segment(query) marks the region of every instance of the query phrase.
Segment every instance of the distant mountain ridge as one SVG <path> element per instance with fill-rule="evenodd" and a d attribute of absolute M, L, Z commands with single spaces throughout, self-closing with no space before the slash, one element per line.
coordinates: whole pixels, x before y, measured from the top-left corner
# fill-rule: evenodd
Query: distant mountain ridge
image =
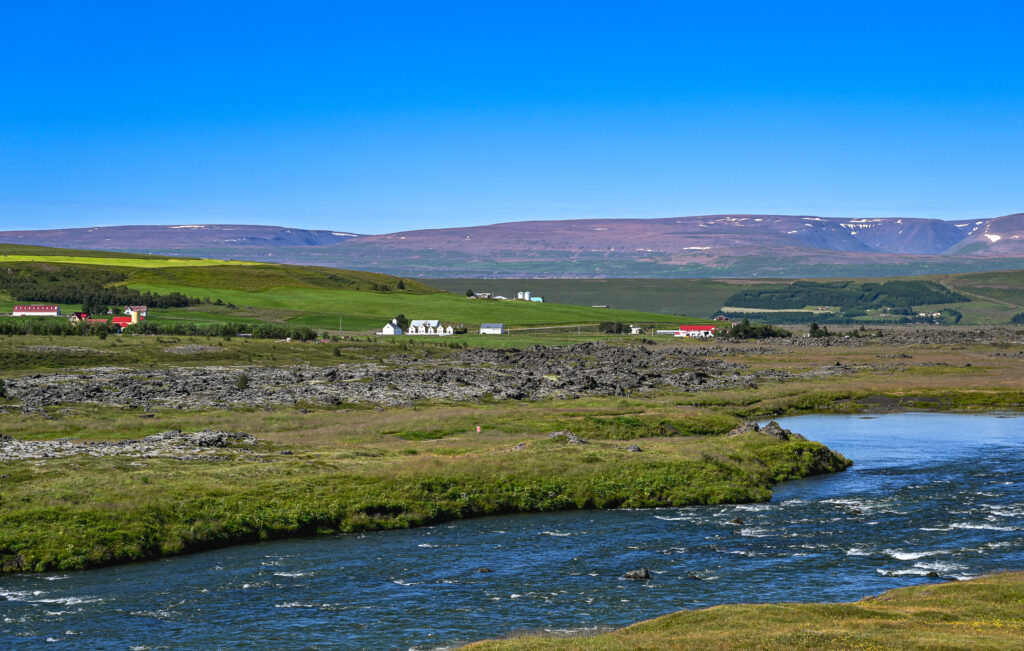
<path fill-rule="evenodd" d="M 418 230 L 376 235 L 265 226 L 225 225 L 119 226 L 61 230 L 0 232 L 0 242 L 76 248 L 194 256 L 244 258 L 343 267 L 422 277 L 809 277 L 905 275 L 1024 268 L 1024 212 L 1003 217 L 954 221 L 914 218 L 835 218 L 812 216 L 734 214 L 652 219 L 597 219 L 508 222 L 482 226 Z"/>
<path fill-rule="evenodd" d="M 331 246 L 356 236 L 350 233 L 328 231 L 285 228 L 276 226 L 248 225 L 187 224 L 183 225 L 135 225 L 83 228 L 0 232 L 0 243 L 26 244 L 64 248 L 77 248 L 137 252 L 180 250 L 204 247 Z"/>

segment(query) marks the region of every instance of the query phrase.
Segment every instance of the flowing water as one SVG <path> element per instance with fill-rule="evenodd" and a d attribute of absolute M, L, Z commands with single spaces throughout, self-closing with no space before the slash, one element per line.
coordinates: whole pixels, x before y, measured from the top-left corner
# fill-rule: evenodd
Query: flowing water
<path fill-rule="evenodd" d="M 576 512 L 484 518 L 419 529 L 263 543 L 96 571 L 0 577 L 0 647 L 155 648 L 436 648 L 524 631 L 581 632 L 616 627 L 675 610 L 738 602 L 854 600 L 889 589 L 923 582 L 965 579 L 995 570 L 1024 568 L 1024 419 L 1014 415 L 892 414 L 875 416 L 821 415 L 783 419 L 782 424 L 849 456 L 857 464 L 846 472 L 778 485 L 772 503 L 718 507 Z M 621 579 L 626 570 L 649 567 L 653 578 L 647 582 Z"/>

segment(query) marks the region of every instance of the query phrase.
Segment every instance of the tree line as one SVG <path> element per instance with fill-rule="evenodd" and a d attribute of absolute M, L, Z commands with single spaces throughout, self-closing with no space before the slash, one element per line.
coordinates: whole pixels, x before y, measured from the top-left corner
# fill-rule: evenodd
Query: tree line
<path fill-rule="evenodd" d="M 132 334 L 223 337 L 247 336 L 263 339 L 291 339 L 301 341 L 312 341 L 320 336 L 318 332 L 307 326 L 292 328 L 276 324 L 196 323 L 192 322 L 162 323 L 144 321 L 126 327 L 124 332 Z M 120 331 L 118 327 L 108 321 L 71 323 L 68 319 L 49 317 L 13 317 L 0 319 L 0 335 L 96 336 L 103 337 Z"/>
<path fill-rule="evenodd" d="M 127 279 L 127 273 L 105 269 L 76 268 L 72 265 L 56 266 L 39 263 L 30 263 L 23 265 L 7 267 L 0 272 L 0 290 L 8 294 L 16 301 L 48 302 L 58 304 L 83 304 L 83 311 L 95 314 L 106 312 L 109 306 L 140 305 L 159 308 L 184 307 L 200 304 L 201 300 L 176 292 L 164 295 L 140 291 L 123 286 L 113 284 Z"/>
<path fill-rule="evenodd" d="M 966 302 L 970 299 L 933 281 L 911 281 L 893 280 L 879 283 L 874 282 L 858 283 L 847 281 L 826 282 L 796 281 L 782 288 L 768 289 L 746 289 L 735 294 L 725 301 L 725 306 L 772 309 L 799 309 L 809 306 L 833 306 L 853 310 L 875 309 L 884 307 L 908 309 L 915 305 L 944 304 Z"/>

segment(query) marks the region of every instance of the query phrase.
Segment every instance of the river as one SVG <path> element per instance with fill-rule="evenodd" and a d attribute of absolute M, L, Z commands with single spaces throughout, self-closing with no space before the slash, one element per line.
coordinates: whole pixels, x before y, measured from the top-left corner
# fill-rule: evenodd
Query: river
<path fill-rule="evenodd" d="M 770 503 L 738 506 L 578 512 L 492 517 L 418 529 L 264 543 L 93 571 L 0 577 L 0 648 L 76 647 L 123 649 L 291 647 L 430 649 L 519 632 L 584 632 L 617 627 L 672 611 L 735 602 L 854 600 L 892 588 L 930 581 L 965 579 L 995 570 L 1024 568 L 1024 418 L 1009 414 L 815 415 L 781 419 L 782 425 L 824 443 L 856 461 L 848 472 L 779 484 Z M 620 579 L 625 570 L 647 566 L 654 577 L 646 582 Z"/>

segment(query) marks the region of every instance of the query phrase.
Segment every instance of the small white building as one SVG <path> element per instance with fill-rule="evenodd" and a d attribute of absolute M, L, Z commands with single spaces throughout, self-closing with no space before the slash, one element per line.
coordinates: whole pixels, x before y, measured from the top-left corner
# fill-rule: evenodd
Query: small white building
<path fill-rule="evenodd" d="M 12 312 L 12 316 L 60 316 L 60 309 L 59 305 L 14 305 Z"/>
<path fill-rule="evenodd" d="M 531 291 L 518 291 L 517 294 L 517 300 L 523 300 L 527 301 L 531 300 Z"/>
<path fill-rule="evenodd" d="M 390 336 L 399 335 L 403 334 L 403 330 L 397 323 L 394 319 L 385 325 L 379 335 Z"/>
<path fill-rule="evenodd" d="M 137 312 L 139 316 L 142 320 L 147 317 L 147 306 L 143 305 L 136 305 L 134 306 L 130 305 L 125 307 L 123 313 L 126 316 L 131 316 L 132 312 Z"/>
<path fill-rule="evenodd" d="M 484 335 L 502 335 L 506 334 L 506 329 L 503 323 L 485 323 L 480 326 L 479 334 Z"/>
<path fill-rule="evenodd" d="M 629 327 L 631 336 L 632 335 L 637 335 L 642 334 L 642 328 L 639 326 L 634 325 L 630 325 Z"/>

